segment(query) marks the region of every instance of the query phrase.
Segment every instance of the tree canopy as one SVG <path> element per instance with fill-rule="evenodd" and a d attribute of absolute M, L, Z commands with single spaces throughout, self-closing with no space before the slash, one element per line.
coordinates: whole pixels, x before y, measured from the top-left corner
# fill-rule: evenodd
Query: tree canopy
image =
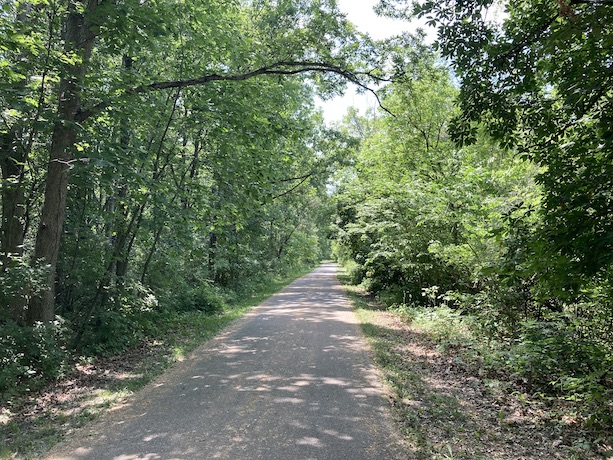
<path fill-rule="evenodd" d="M 267 203 L 275 193 L 265 188 L 292 184 L 291 177 L 280 177 L 296 168 L 295 178 L 305 174 L 303 184 L 326 171 L 291 153 L 308 142 L 308 153 L 318 144 L 308 132 L 316 132 L 315 124 L 306 121 L 314 110 L 308 101 L 315 90 L 327 95 L 341 90 L 348 81 L 368 90 L 368 84 L 381 78 L 362 58 L 366 47 L 332 1 L 242 2 L 238 1 L 154 2 L 60 2 L 44 0 L 4 2 L 0 27 L 7 39 L 2 47 L 2 106 L 3 224 L 2 239 L 5 271 L 14 255 L 19 260 L 31 240 L 31 267 L 47 267 L 47 288 L 31 292 L 12 302 L 13 317 L 30 323 L 53 320 L 58 275 L 57 268 L 61 262 L 65 215 L 70 220 L 76 201 L 96 196 L 101 211 L 119 213 L 119 217 L 103 217 L 106 235 L 113 247 L 103 264 L 111 272 L 120 254 L 129 253 L 151 207 L 155 208 L 158 221 L 176 203 L 189 201 L 183 196 L 195 180 L 204 181 L 200 168 L 211 168 L 212 180 L 222 180 L 227 169 L 241 178 L 230 185 L 213 185 L 214 192 L 237 203 L 226 220 L 247 218 L 243 211 L 254 206 L 244 196 Z M 99 178 L 101 190 L 91 189 L 95 182 L 72 182 L 87 173 Z M 108 274 L 100 280 L 99 293 L 109 284 Z M 209 206 L 225 208 L 206 199 Z M 31 212 L 41 203 L 40 214 Z M 46 174 L 40 167 L 47 163 Z"/>
<path fill-rule="evenodd" d="M 475 0 L 466 2 L 429 2 L 384 1 L 379 4 L 380 11 L 400 17 L 417 16 L 438 28 L 437 48 L 451 64 L 460 84 L 460 92 L 457 98 L 461 111 L 451 123 L 452 136 L 461 144 L 474 142 L 479 126 L 484 126 L 488 133 L 504 146 L 514 148 L 544 167 L 537 179 L 545 188 L 543 208 L 545 219 L 538 250 L 543 252 L 548 264 L 559 266 L 560 285 L 570 286 L 569 271 L 576 277 L 590 277 L 611 264 L 613 235 L 611 183 L 613 150 L 611 126 L 613 76 L 611 62 L 613 3 L 606 1 L 574 1 L 500 2 Z"/>

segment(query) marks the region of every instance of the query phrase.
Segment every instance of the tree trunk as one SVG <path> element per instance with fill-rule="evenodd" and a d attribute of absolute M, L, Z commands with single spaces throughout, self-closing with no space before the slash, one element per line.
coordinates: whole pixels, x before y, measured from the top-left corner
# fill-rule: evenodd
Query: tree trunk
<path fill-rule="evenodd" d="M 23 165 L 23 158 L 17 151 L 10 132 L 1 138 L 0 151 L 0 166 L 2 173 L 2 202 L 1 249 L 3 266 L 10 254 L 20 256 L 23 254 L 24 231 L 23 219 L 25 211 L 25 197 L 22 185 Z"/>
<path fill-rule="evenodd" d="M 24 230 L 25 198 L 22 181 L 23 169 L 23 158 L 21 158 L 17 149 L 13 132 L 8 132 L 0 138 L 0 165 L 2 176 L 1 198 L 2 202 L 2 220 L 0 230 L 0 273 L 8 270 L 11 264 L 12 257 L 19 257 L 23 256 Z M 23 322 L 26 302 L 25 292 L 14 292 L 7 305 L 3 316 L 12 318 L 19 323 Z"/>
<path fill-rule="evenodd" d="M 86 19 L 86 14 L 93 11 L 97 5 L 97 0 L 88 0 L 85 13 L 77 11 L 75 5 L 71 5 L 70 11 L 67 15 L 64 32 L 65 52 L 67 56 L 77 56 L 76 63 L 65 65 L 59 86 L 59 96 L 58 115 L 53 132 L 46 180 L 44 201 L 38 229 L 32 263 L 43 263 L 49 266 L 47 289 L 41 295 L 31 299 L 27 314 L 27 323 L 33 324 L 39 321 L 48 322 L 54 320 L 55 294 L 55 278 L 61 238 L 64 222 L 70 165 L 77 134 L 76 117 L 81 107 L 80 88 L 85 76 L 95 37 Z"/>

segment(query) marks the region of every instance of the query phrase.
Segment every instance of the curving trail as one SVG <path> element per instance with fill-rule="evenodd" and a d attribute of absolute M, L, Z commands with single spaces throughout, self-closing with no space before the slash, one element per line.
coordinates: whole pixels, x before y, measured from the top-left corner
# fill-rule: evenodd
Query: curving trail
<path fill-rule="evenodd" d="M 219 336 L 209 342 L 120 407 L 106 414 L 76 437 L 53 450 L 47 459 L 130 459 L 323 460 L 383 460 L 400 458 L 396 434 L 388 415 L 382 388 L 348 301 L 336 279 L 334 264 L 324 264 L 310 274 L 296 281 L 249 313 Z"/>

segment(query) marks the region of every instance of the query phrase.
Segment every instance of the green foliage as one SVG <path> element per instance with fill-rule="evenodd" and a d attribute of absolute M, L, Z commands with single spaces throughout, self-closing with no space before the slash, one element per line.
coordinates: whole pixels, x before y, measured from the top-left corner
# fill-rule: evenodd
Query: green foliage
<path fill-rule="evenodd" d="M 426 308 L 416 305 L 398 304 L 394 304 L 389 307 L 389 310 L 397 314 L 408 322 L 423 330 L 427 330 L 438 343 L 441 348 L 444 349 L 451 346 L 472 344 L 474 339 L 470 325 L 470 319 L 456 310 L 444 305 L 434 308 Z"/>
<path fill-rule="evenodd" d="M 475 142 L 480 125 L 502 145 L 514 147 L 544 167 L 536 179 L 543 187 L 543 226 L 538 233 L 540 253 L 548 259 L 552 280 L 559 276 L 559 285 L 563 285 L 571 272 L 579 285 L 606 268 L 612 262 L 611 175 L 613 148 L 611 126 L 613 73 L 609 64 L 611 57 L 613 8 L 606 2 L 501 2 L 474 0 L 460 3 L 453 1 L 434 2 L 428 1 L 414 2 L 413 15 L 424 17 L 438 28 L 437 46 L 445 58 L 449 59 L 461 84 L 458 99 L 461 111 L 450 124 L 455 139 L 462 144 Z M 395 14 L 407 13 L 404 0 L 385 2 L 390 12 L 395 4 L 401 7 Z"/>
<path fill-rule="evenodd" d="M 357 285 L 361 283 L 364 279 L 365 274 L 364 269 L 361 265 L 352 260 L 348 260 L 344 265 L 345 270 L 346 270 L 349 281 L 352 285 Z"/>
<path fill-rule="evenodd" d="M 85 14 L 96 36 L 91 58 L 86 62 L 62 49 L 59 33 L 67 18 L 66 8 L 44 2 L 19 24 L 16 5 L 0 24 L 14 39 L 5 45 L 16 50 L 2 54 L 5 69 L 16 68 L 25 79 L 34 74 L 27 93 L 40 98 L 40 126 L 18 110 L 19 97 L 7 98 L 7 107 L 15 106 L 15 138 L 32 135 L 25 176 L 10 179 L 31 191 L 23 205 L 27 215 L 23 261 L 30 259 L 44 188 L 46 153 L 57 114 L 53 114 L 61 67 L 85 65 L 79 111 L 93 110 L 79 126 L 71 149 L 70 179 L 63 235 L 56 268 L 56 312 L 67 319 L 80 350 L 92 354 L 119 351 L 154 333 L 157 319 L 183 311 L 219 312 L 237 290 L 251 291 L 261 280 L 318 262 L 325 252 L 327 215 L 326 179 L 346 146 L 344 136 L 324 127 L 313 105 L 313 85 L 300 77 L 215 81 L 188 88 L 132 92 L 137 86 L 214 74 L 239 75 L 278 61 L 327 60 L 340 66 L 360 65 L 348 47 L 354 33 L 333 3 L 320 2 L 280 5 L 216 1 L 176 2 L 171 0 L 143 6 L 133 1 L 97 5 Z M 30 296 L 25 280 L 36 287 L 33 270 L 22 262 L 18 268 L 2 271 L 7 298 L 18 292 Z M 36 32 L 37 44 L 27 56 L 23 55 L 22 29 Z M 337 77 L 319 79 L 315 85 L 323 91 L 335 91 L 345 84 Z"/>
<path fill-rule="evenodd" d="M 577 324 L 569 323 L 569 318 L 563 315 L 552 316 L 545 321 L 527 321 L 522 323 L 517 341 L 507 362 L 510 367 L 518 377 L 524 379 L 529 383 L 543 388 L 551 385 L 553 388 L 571 390 L 573 395 L 585 393 L 578 382 L 580 380 L 590 388 L 595 377 L 602 377 L 606 375 L 609 364 L 606 350 L 593 341 L 583 336 Z M 566 385 L 573 380 L 577 382 L 574 389 Z M 600 394 L 593 394 L 596 398 L 604 395 L 601 390 Z"/>
<path fill-rule="evenodd" d="M 362 83 L 373 81 L 370 64 L 362 59 L 376 50 L 371 40 L 357 41 L 357 34 L 333 1 L 183 1 L 57 2 L 38 0 L 31 2 L 3 2 L 0 8 L 0 153 L 2 205 L 0 288 L 0 324 L 18 341 L 52 344 L 20 324 L 35 321 L 44 309 L 27 308 L 30 299 L 39 298 L 65 321 L 69 352 L 92 357 L 118 353 L 172 329 L 182 315 L 203 314 L 213 321 L 240 294 L 249 295 L 276 277 L 317 263 L 329 253 L 327 228 L 331 211 L 327 187 L 331 172 L 353 146 L 353 139 L 325 125 L 312 100 L 316 91 L 326 97 L 343 90 L 347 77 Z M 2 385 L 54 378 L 53 371 L 38 362 L 59 363 L 52 354 L 41 360 L 35 350 L 19 351 L 24 342 L 5 342 L 7 366 Z M 296 66 L 309 61 L 316 71 L 309 71 L 294 75 Z M 44 253 L 49 268 L 28 262 Z M 263 69 L 279 68 L 279 75 L 255 75 Z M 326 76 L 316 70 L 320 64 L 337 72 Z M 41 236 L 56 232 L 59 236 L 52 242 Z M 64 353 L 65 343 L 55 344 L 58 353 Z M 78 28 L 79 39 L 69 39 Z M 56 297 L 43 295 L 54 289 Z"/>
<path fill-rule="evenodd" d="M 44 384 L 57 378 L 63 373 L 67 358 L 65 346 L 66 328 L 64 323 L 59 319 L 49 324 L 38 324 L 32 327 L 20 326 L 13 322 L 9 321 L 0 324 L 0 391 L 2 395 L 0 402 L 4 404 L 13 397 L 41 388 Z"/>
<path fill-rule="evenodd" d="M 138 283 L 134 283 L 112 293 L 103 309 L 97 309 L 84 327 L 83 337 L 79 343 L 79 352 L 85 355 L 94 356 L 102 356 L 114 353 L 118 353 L 136 345 L 146 338 L 158 335 L 162 332 L 170 313 L 163 309 L 159 308 L 157 299 L 152 292 Z"/>
<path fill-rule="evenodd" d="M 9 307 L 18 299 L 25 301 L 33 296 L 37 295 L 46 288 L 45 280 L 47 275 L 48 267 L 41 264 L 32 265 L 26 262 L 23 257 L 17 257 L 9 255 L 0 261 L 0 305 Z M 0 308 L 0 323 L 5 320 L 15 319 L 11 312 Z"/>
<path fill-rule="evenodd" d="M 363 269 L 370 289 L 376 292 L 384 290 L 393 295 L 395 302 L 424 302 L 437 303 L 437 296 L 431 298 L 421 294 L 436 286 L 440 295 L 450 291 L 468 294 L 479 292 L 489 281 L 483 274 L 489 265 L 497 265 L 504 254 L 500 246 L 501 241 L 492 237 L 495 230 L 514 227 L 505 221 L 505 214 L 523 201 L 535 202 L 536 191 L 532 179 L 534 168 L 502 151 L 484 137 L 475 145 L 460 149 L 455 147 L 448 135 L 447 125 L 454 112 L 452 102 L 455 92 L 444 69 L 435 66 L 424 72 L 421 80 L 392 85 L 388 88 L 385 103 L 395 115 L 382 117 L 372 122 L 373 132 L 364 138 L 361 150 L 356 154 L 356 163 L 339 187 L 337 213 L 337 233 L 340 244 Z"/>
<path fill-rule="evenodd" d="M 488 330 L 483 328 L 483 322 L 492 320 L 488 317 L 494 310 L 486 312 L 462 313 L 445 305 L 436 308 L 394 303 L 389 309 L 411 324 L 437 343 L 438 348 L 444 351 L 452 349 L 467 363 L 478 368 L 481 374 L 519 382 L 523 390 L 535 395 L 539 394 L 545 399 L 559 398 L 574 403 L 584 422 L 600 430 L 610 425 L 612 421 L 610 417 L 613 375 L 611 371 L 611 355 L 609 346 L 604 341 L 586 336 L 586 322 L 569 314 L 549 314 L 546 319 L 522 321 L 516 328 L 516 334 L 513 340 L 483 340 Z"/>
<path fill-rule="evenodd" d="M 222 292 L 216 287 L 210 283 L 202 282 L 198 285 L 185 291 L 176 294 L 171 302 L 172 306 L 179 311 L 200 311 L 209 314 L 213 314 L 221 312 L 227 306 L 227 302 Z"/>

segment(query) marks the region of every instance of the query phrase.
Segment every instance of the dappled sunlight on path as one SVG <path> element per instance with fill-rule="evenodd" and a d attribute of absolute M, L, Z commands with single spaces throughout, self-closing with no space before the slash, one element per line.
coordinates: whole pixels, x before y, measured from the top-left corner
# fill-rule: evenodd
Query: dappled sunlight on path
<path fill-rule="evenodd" d="M 197 351 L 185 361 L 151 385 L 121 408 L 104 417 L 84 434 L 58 449 L 50 458 L 59 459 L 251 459 L 394 459 L 394 442 L 381 387 L 348 302 L 336 280 L 334 264 L 325 264 L 311 274 L 295 282 L 238 321 L 219 337 Z"/>

